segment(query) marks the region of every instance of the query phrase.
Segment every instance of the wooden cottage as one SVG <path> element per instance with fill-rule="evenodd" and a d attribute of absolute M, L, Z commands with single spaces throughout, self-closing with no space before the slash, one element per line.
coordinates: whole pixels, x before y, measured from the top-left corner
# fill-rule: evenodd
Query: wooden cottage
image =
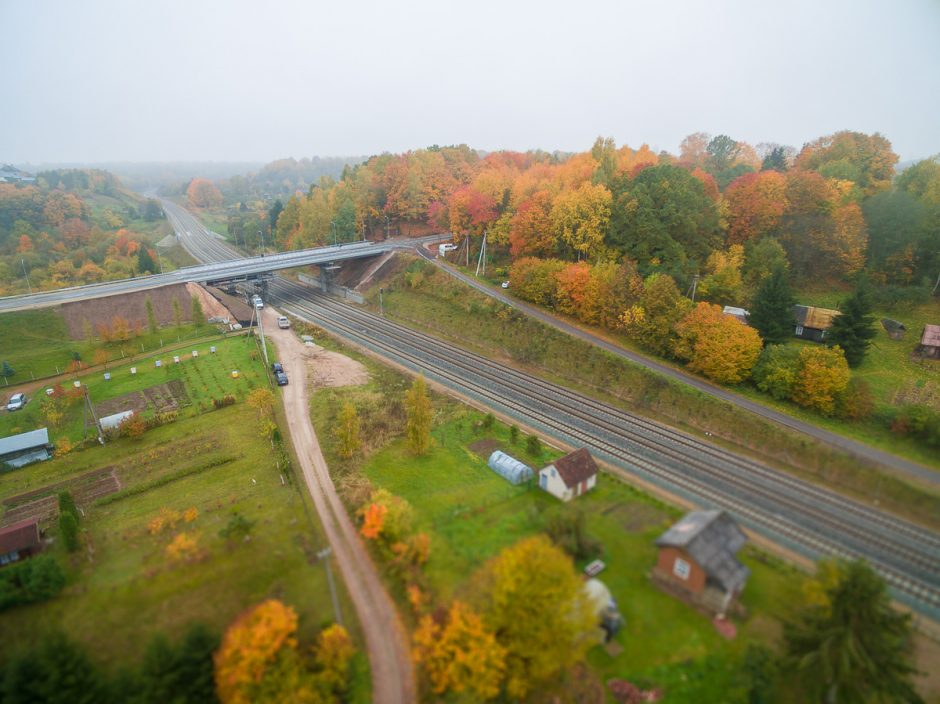
<path fill-rule="evenodd" d="M 581 448 L 559 459 L 539 471 L 539 487 L 566 502 L 586 492 L 595 486 L 598 469 L 596 464 L 589 452 L 586 448 Z"/>
<path fill-rule="evenodd" d="M 721 615 L 725 614 L 744 588 L 750 571 L 736 559 L 736 554 L 746 542 L 747 538 L 731 517 L 722 510 L 690 512 L 655 541 L 660 550 L 657 564 L 653 573 L 654 579 L 670 591 L 711 612 Z"/>
<path fill-rule="evenodd" d="M 940 359 L 940 325 L 927 324 L 924 328 L 920 342 L 915 351 L 920 356 L 924 358 L 935 359 Z"/>
<path fill-rule="evenodd" d="M 794 333 L 796 337 L 817 342 L 824 342 L 828 331 L 832 324 L 833 319 L 841 313 L 837 310 L 827 309 L 809 306 L 796 305 L 793 309 L 795 324 Z"/>
<path fill-rule="evenodd" d="M 41 551 L 42 547 L 38 518 L 32 518 L 0 528 L 0 567 L 24 559 Z"/>

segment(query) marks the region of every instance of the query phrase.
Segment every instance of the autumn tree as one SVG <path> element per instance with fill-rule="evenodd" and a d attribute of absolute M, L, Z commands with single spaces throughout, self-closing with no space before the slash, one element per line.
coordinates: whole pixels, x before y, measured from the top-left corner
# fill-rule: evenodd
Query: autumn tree
<path fill-rule="evenodd" d="M 174 297 L 172 300 L 172 306 L 175 326 L 178 328 L 182 326 L 183 319 L 181 306 L 178 298 Z"/>
<path fill-rule="evenodd" d="M 158 325 L 154 310 L 153 302 L 150 296 L 147 296 L 145 304 L 148 327 L 151 334 L 156 334 L 158 330 Z"/>
<path fill-rule="evenodd" d="M 709 255 L 705 265 L 706 275 L 698 284 L 698 293 L 703 300 L 723 305 L 739 305 L 744 297 L 743 282 L 741 271 L 744 261 L 744 248 L 740 245 L 731 245 L 726 251 L 718 250 Z"/>
<path fill-rule="evenodd" d="M 506 691 L 510 698 L 521 699 L 564 667 L 581 660 L 589 644 L 588 634 L 596 627 L 594 616 L 583 589 L 583 583 L 575 572 L 571 559 L 542 534 L 522 540 L 502 551 L 485 565 L 479 576 L 477 593 L 481 606 L 484 627 L 495 635 L 497 643 L 505 649 Z"/>
<path fill-rule="evenodd" d="M 481 618 L 466 605 L 459 601 L 454 601 L 447 613 L 438 620 L 431 616 L 424 616 L 415 632 L 413 653 L 415 661 L 420 665 L 430 682 L 432 691 L 439 696 L 449 691 L 458 694 L 466 692 L 476 700 L 491 700 L 499 694 L 504 671 L 506 651 L 496 640 L 495 635 L 485 627 Z"/>
<path fill-rule="evenodd" d="M 141 246 L 138 251 L 137 256 L 137 269 L 142 273 L 146 272 L 152 274 L 157 274 L 157 265 L 152 256 L 149 249 L 145 246 Z"/>
<path fill-rule="evenodd" d="M 775 231 L 786 208 L 786 179 L 783 174 L 772 170 L 759 173 L 749 173 L 738 178 L 731 183 L 723 193 L 727 205 L 728 237 L 729 243 L 742 243 L 759 238 Z"/>
<path fill-rule="evenodd" d="M 261 685 L 266 676 L 275 671 L 280 652 L 295 650 L 297 645 L 296 635 L 298 619 L 294 609 L 276 600 L 270 599 L 248 610 L 233 623 L 224 634 L 221 645 L 214 657 L 216 692 L 222 704 L 249 704 L 254 701 L 253 689 Z"/>
<path fill-rule="evenodd" d="M 352 403 L 346 401 L 341 408 L 334 433 L 339 445 L 338 451 L 341 457 L 348 458 L 352 457 L 361 447 L 360 426 L 360 420 L 355 407 Z"/>
<path fill-rule="evenodd" d="M 546 190 L 539 190 L 520 204 L 511 217 L 509 237 L 511 255 L 515 258 L 526 256 L 550 256 L 556 252 L 558 243 L 556 232 L 553 228 L 551 215 L 554 197 Z"/>
<path fill-rule="evenodd" d="M 196 327 L 201 327 L 205 324 L 206 319 L 200 299 L 199 295 L 193 295 L 191 298 L 191 320 Z"/>
<path fill-rule="evenodd" d="M 430 447 L 431 439 L 432 410 L 430 399 L 427 392 L 427 386 L 423 376 L 418 376 L 405 396 L 405 406 L 407 414 L 406 430 L 407 442 L 409 450 L 416 455 L 421 455 L 426 453 Z"/>
<path fill-rule="evenodd" d="M 766 236 L 756 240 L 750 240 L 744 246 L 744 262 L 742 266 L 742 276 L 745 288 L 749 295 L 753 296 L 766 279 L 770 277 L 777 268 L 789 272 L 789 263 L 784 248 L 773 236 Z"/>
<path fill-rule="evenodd" d="M 877 334 L 874 326 L 875 318 L 871 315 L 873 305 L 870 288 L 867 280 L 862 278 L 852 296 L 840 304 L 840 314 L 834 318 L 828 333 L 827 344 L 841 346 L 847 362 L 850 368 L 857 368 L 864 359 L 872 340 Z"/>
<path fill-rule="evenodd" d="M 202 208 L 217 207 L 221 205 L 223 199 L 221 193 L 210 180 L 200 178 L 195 178 L 190 183 L 187 189 L 187 196 L 191 206 L 197 208 Z"/>
<path fill-rule="evenodd" d="M 871 135 L 849 131 L 842 131 L 821 138 L 804 146 L 796 160 L 796 166 L 801 169 L 817 171 L 823 176 L 855 183 L 865 196 L 870 196 L 889 187 L 894 174 L 894 167 L 900 157 L 893 151 L 890 141 L 878 133 Z"/>
<path fill-rule="evenodd" d="M 250 392 L 246 398 L 246 403 L 251 407 L 258 411 L 259 419 L 263 420 L 270 417 L 273 411 L 274 401 L 274 395 L 270 389 L 259 387 Z"/>
<path fill-rule="evenodd" d="M 365 537 L 379 541 L 387 547 L 406 542 L 413 530 L 414 514 L 413 507 L 404 499 L 391 493 L 385 489 L 380 489 L 372 492 L 368 501 L 359 509 L 358 514 L 363 524 L 361 532 Z"/>
<path fill-rule="evenodd" d="M 794 326 L 794 317 L 793 308 L 796 302 L 791 291 L 786 273 L 782 267 L 778 267 L 761 285 L 750 308 L 749 322 L 759 333 L 765 344 L 778 344 L 786 342 L 793 336 Z"/>
<path fill-rule="evenodd" d="M 724 314 L 720 306 L 702 302 L 696 305 L 675 327 L 677 339 L 674 344 L 674 353 L 677 358 L 688 361 L 689 369 L 698 372 L 719 383 L 736 385 L 748 377 L 760 354 L 762 343 L 757 331 L 734 318 Z"/>
<path fill-rule="evenodd" d="M 332 624 L 321 631 L 318 636 L 314 648 L 314 659 L 317 669 L 316 679 L 332 693 L 338 697 L 345 694 L 349 682 L 350 666 L 352 658 L 357 651 L 348 633 L 344 627 L 338 624 Z"/>
<path fill-rule="evenodd" d="M 556 259 L 540 259 L 533 257 L 523 257 L 515 261 L 510 268 L 510 280 L 513 292 L 521 298 L 539 305 L 554 306 L 557 296 L 558 280 L 556 275 L 565 269 L 566 263 Z"/>
<path fill-rule="evenodd" d="M 791 398 L 797 404 L 817 410 L 826 415 L 830 415 L 834 412 L 837 399 L 847 386 L 850 378 L 849 368 L 841 348 L 837 346 L 829 348 L 814 346 L 802 348 L 799 353 L 798 368 L 792 389 Z"/>
<path fill-rule="evenodd" d="M 638 340 L 644 347 L 661 355 L 665 356 L 673 352 L 674 326 L 692 306 L 692 302 L 682 296 L 672 278 L 667 275 L 653 274 L 645 280 L 639 303 L 630 307 L 621 315 L 620 324 Z"/>
<path fill-rule="evenodd" d="M 587 258 L 597 251 L 604 241 L 610 219 L 611 205 L 611 194 L 603 185 L 582 184 L 578 189 L 564 192 L 557 196 L 554 200 L 550 214 L 553 232 L 558 241 L 563 243 L 580 258 Z"/>
<path fill-rule="evenodd" d="M 816 701 L 839 702 L 891 701 L 913 703 L 922 701 L 911 680 L 917 672 L 912 663 L 913 634 L 910 615 L 895 610 L 883 579 L 862 560 L 838 564 L 833 581 L 823 585 L 821 597 L 803 607 L 794 622 L 787 625 L 784 633 L 788 662 L 794 668 L 805 691 Z"/>

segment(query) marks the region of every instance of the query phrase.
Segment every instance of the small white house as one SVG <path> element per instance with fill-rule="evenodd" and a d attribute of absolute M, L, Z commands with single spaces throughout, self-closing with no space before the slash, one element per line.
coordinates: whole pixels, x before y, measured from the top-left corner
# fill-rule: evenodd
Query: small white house
<path fill-rule="evenodd" d="M 581 448 L 559 459 L 540 470 L 539 475 L 539 487 L 566 502 L 590 490 L 595 486 L 598 469 L 592 457 L 586 448 Z"/>

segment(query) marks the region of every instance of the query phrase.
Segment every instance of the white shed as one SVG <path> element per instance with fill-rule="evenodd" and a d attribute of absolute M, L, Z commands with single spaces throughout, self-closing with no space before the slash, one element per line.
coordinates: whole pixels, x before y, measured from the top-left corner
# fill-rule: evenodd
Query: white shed
<path fill-rule="evenodd" d="M 581 448 L 559 459 L 539 471 L 539 487 L 566 502 L 590 490 L 595 486 L 598 469 L 592 457 L 586 448 Z"/>

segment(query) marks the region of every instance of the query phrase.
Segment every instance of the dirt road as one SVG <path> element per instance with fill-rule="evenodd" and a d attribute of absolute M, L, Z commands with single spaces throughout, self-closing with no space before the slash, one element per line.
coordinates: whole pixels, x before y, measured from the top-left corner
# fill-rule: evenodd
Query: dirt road
<path fill-rule="evenodd" d="M 275 321 L 279 313 L 271 307 L 265 307 L 263 320 L 265 332 L 276 344 L 290 383 L 282 389 L 290 435 L 298 456 L 304 480 L 311 495 L 355 608 L 365 637 L 372 674 L 373 701 L 380 704 L 403 704 L 415 701 L 414 675 L 407 635 L 393 603 L 383 586 L 378 574 L 334 488 L 309 415 L 310 379 L 310 352 L 291 330 L 279 330 Z"/>

